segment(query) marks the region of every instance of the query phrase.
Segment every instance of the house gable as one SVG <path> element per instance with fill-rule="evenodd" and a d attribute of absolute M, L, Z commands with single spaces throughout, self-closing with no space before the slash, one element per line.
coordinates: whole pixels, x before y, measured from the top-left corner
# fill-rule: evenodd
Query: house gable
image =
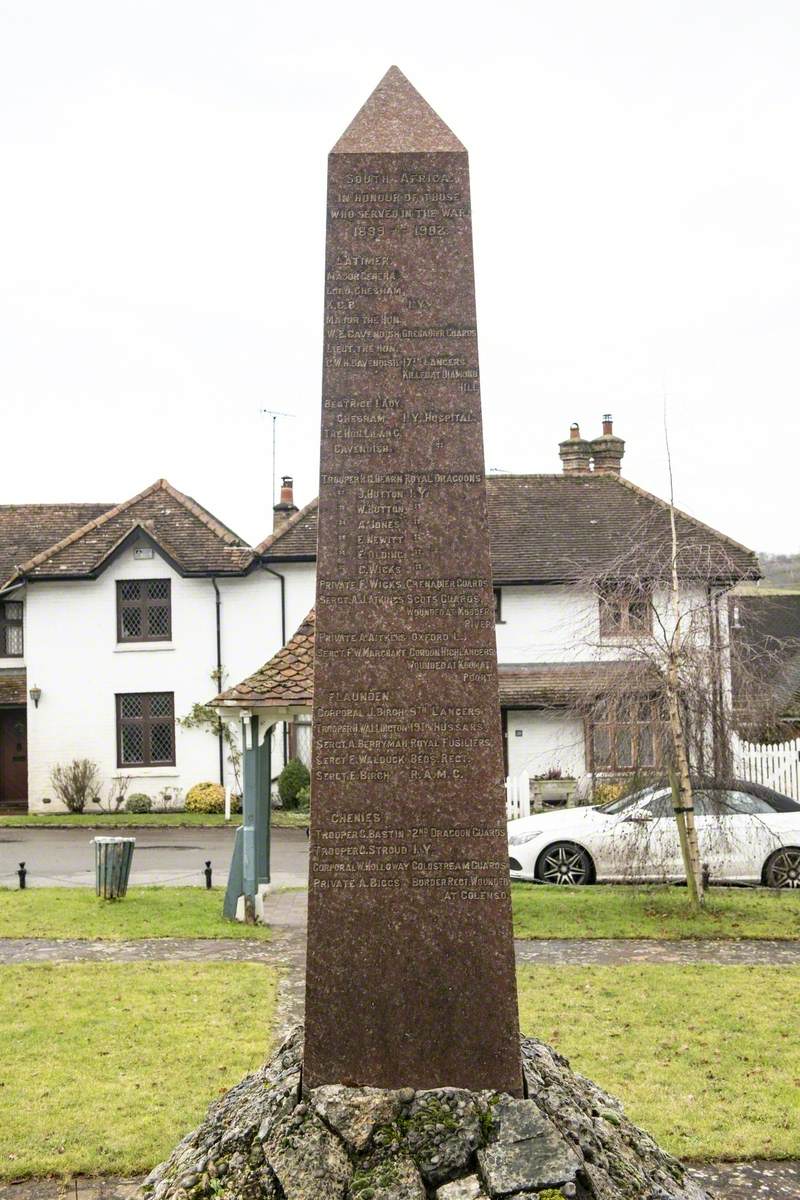
<path fill-rule="evenodd" d="M 129 500 L 103 512 L 22 563 L 17 565 L 9 580 L 95 579 L 124 548 L 137 538 L 149 541 L 181 575 L 242 575 L 256 563 L 254 552 L 246 543 L 201 506 L 162 479 Z"/>

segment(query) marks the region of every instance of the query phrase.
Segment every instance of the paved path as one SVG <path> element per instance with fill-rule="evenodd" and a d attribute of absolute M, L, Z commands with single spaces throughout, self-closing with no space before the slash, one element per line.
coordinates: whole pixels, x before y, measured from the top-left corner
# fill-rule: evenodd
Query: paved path
<path fill-rule="evenodd" d="M 544 965 L 619 965 L 634 963 L 677 964 L 684 965 L 708 963 L 720 965 L 800 965 L 800 941 L 760 940 L 717 940 L 707 939 L 672 941 L 648 939 L 575 939 L 516 940 L 515 949 L 517 962 Z"/>
<path fill-rule="evenodd" d="M 206 861 L 211 860 L 214 883 L 225 885 L 236 830 L 231 827 L 200 828 L 150 827 L 114 830 L 0 827 L 0 885 L 16 887 L 18 862 L 25 861 L 28 873 L 26 886 L 94 886 L 94 864 L 92 840 L 97 833 L 134 837 L 136 841 L 131 878 L 132 885 L 168 883 L 198 886 L 204 883 L 203 869 Z M 275 886 L 306 886 L 308 877 L 308 840 L 304 829 L 276 828 L 272 832 L 272 881 Z"/>

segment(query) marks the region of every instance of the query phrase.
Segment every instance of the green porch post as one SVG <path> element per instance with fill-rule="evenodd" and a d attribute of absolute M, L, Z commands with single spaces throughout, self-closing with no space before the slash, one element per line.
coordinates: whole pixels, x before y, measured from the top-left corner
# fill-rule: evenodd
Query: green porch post
<path fill-rule="evenodd" d="M 271 818 L 271 756 L 272 724 L 265 731 L 263 744 L 257 748 L 257 798 L 255 820 L 255 838 L 258 885 L 270 884 Z"/>
<path fill-rule="evenodd" d="M 244 760 L 243 765 L 243 820 L 242 824 L 243 862 L 243 889 L 245 901 L 245 923 L 255 923 L 255 898 L 258 886 L 257 816 L 260 790 L 259 749 L 258 741 L 259 721 L 258 716 L 250 716 L 243 721 Z"/>
<path fill-rule="evenodd" d="M 223 911 L 226 917 L 234 920 L 239 897 L 244 895 L 246 923 L 255 923 L 255 899 L 260 885 L 268 884 L 270 880 L 271 803 L 270 791 L 271 773 L 271 725 L 267 728 L 263 745 L 259 745 L 259 716 L 249 716 L 242 719 L 243 793 L 242 805 L 243 815 L 241 827 L 237 830 Z"/>

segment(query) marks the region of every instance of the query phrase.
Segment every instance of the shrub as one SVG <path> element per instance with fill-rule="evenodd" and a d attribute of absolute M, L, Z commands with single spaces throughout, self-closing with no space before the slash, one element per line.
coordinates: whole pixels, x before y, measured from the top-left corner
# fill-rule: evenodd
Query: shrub
<path fill-rule="evenodd" d="M 310 786 L 306 786 L 299 789 L 296 796 L 296 806 L 298 809 L 308 811 L 310 806 Z"/>
<path fill-rule="evenodd" d="M 619 781 L 605 781 L 596 784 L 594 789 L 593 802 L 596 804 L 603 804 L 620 798 L 626 792 L 626 787 L 624 783 Z"/>
<path fill-rule="evenodd" d="M 89 759 L 77 759 L 64 766 L 56 765 L 51 771 L 51 782 L 56 793 L 71 813 L 82 813 L 87 802 L 97 802 L 99 798 L 99 773 L 97 765 Z"/>
<path fill-rule="evenodd" d="M 301 790 L 310 786 L 310 775 L 308 769 L 300 760 L 295 758 L 288 761 L 283 768 L 278 778 L 278 793 L 284 808 L 291 809 L 298 807 L 298 794 Z"/>
<path fill-rule="evenodd" d="M 220 784 L 211 782 L 201 782 L 192 786 L 186 794 L 185 805 L 185 811 L 209 814 L 224 813 L 224 789 Z"/>
<path fill-rule="evenodd" d="M 148 795 L 141 793 L 133 793 L 127 799 L 125 806 L 126 812 L 130 814 L 145 813 L 149 813 L 152 809 L 152 800 Z"/>

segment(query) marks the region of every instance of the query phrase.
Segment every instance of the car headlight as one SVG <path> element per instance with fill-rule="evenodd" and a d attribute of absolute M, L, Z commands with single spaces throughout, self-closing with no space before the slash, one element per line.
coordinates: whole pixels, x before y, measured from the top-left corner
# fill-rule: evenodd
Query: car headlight
<path fill-rule="evenodd" d="M 535 830 L 531 831 L 521 831 L 509 834 L 508 839 L 508 844 L 512 846 L 519 846 L 527 843 L 542 835 L 543 830 Z"/>

